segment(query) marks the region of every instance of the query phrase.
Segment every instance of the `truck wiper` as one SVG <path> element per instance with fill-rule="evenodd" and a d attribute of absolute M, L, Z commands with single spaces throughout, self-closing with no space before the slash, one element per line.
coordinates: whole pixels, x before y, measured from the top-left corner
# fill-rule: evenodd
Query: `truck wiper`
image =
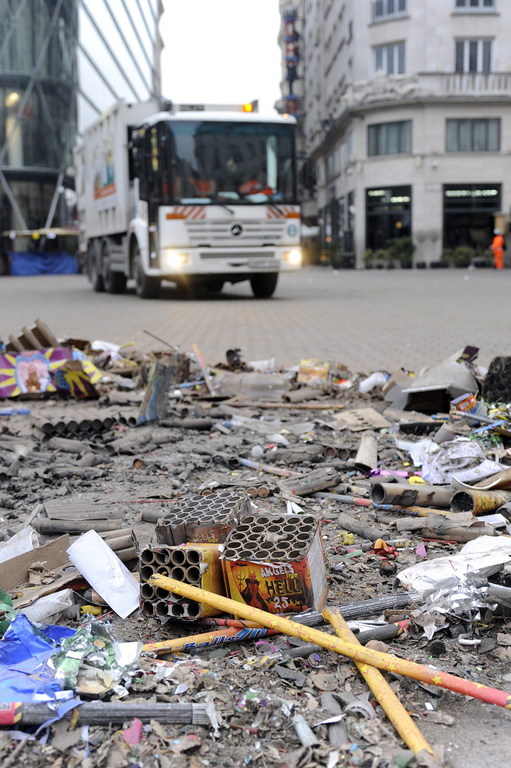
<path fill-rule="evenodd" d="M 235 211 L 226 204 L 226 203 L 217 200 L 212 203 L 218 205 L 228 210 L 233 216 L 235 213 Z"/>

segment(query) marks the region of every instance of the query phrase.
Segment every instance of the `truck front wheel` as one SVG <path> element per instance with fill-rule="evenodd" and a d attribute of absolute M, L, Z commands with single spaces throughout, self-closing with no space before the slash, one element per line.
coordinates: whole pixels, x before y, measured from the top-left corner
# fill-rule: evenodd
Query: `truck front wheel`
<path fill-rule="evenodd" d="M 138 297 L 146 299 L 158 298 L 160 287 L 160 279 L 146 275 L 143 270 L 139 247 L 135 245 L 133 250 L 132 259 L 132 273 L 135 280 L 136 292 Z"/>
<path fill-rule="evenodd" d="M 272 296 L 276 288 L 278 277 L 278 273 L 261 273 L 250 278 L 250 282 L 253 293 L 256 298 L 267 298 Z"/>

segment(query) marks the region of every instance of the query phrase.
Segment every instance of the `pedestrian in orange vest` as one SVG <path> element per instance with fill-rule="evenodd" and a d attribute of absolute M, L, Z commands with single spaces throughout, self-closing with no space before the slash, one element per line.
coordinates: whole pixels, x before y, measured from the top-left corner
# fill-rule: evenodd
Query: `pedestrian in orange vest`
<path fill-rule="evenodd" d="M 503 269 L 504 265 L 504 259 L 505 241 L 500 229 L 494 229 L 494 237 L 491 246 L 490 246 L 493 253 L 495 266 L 496 269 Z"/>

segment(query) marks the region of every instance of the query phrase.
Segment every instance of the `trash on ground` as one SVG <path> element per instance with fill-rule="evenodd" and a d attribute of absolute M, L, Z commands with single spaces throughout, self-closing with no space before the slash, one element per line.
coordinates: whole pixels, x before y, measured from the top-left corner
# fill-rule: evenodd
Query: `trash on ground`
<path fill-rule="evenodd" d="M 161 350 L 144 354 L 128 339 L 125 344 L 58 336 L 40 321 L 11 337 L 2 352 L 0 438 L 0 722 L 8 728 L 0 740 L 2 759 L 13 755 L 18 738 L 24 751 L 18 761 L 34 767 L 149 765 L 153 756 L 163 768 L 248 765 L 257 761 L 274 766 L 345 766 L 442 765 L 446 726 L 455 734 L 465 695 L 509 708 L 511 633 L 511 396 L 505 398 L 508 358 L 497 358 L 487 372 L 477 366 L 473 346 L 421 371 L 351 371 L 341 360 L 305 357 L 286 369 L 273 359 L 245 363 L 245 349 L 228 349 L 223 362 L 210 366 L 196 343 L 189 352 L 146 331 L 161 343 Z M 443 687 L 460 695 L 439 696 Z M 386 681 L 377 669 L 391 672 Z"/>

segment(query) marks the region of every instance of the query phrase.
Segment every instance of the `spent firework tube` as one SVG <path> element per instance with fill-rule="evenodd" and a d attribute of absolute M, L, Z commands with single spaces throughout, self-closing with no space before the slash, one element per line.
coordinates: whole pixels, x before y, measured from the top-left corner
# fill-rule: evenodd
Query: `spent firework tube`
<path fill-rule="evenodd" d="M 436 758 L 434 752 L 392 689 L 379 670 L 360 661 L 355 661 L 357 668 L 376 697 L 377 701 L 386 713 L 390 721 L 408 746 L 417 757 L 423 750 Z M 343 618 L 338 614 L 325 610 L 323 613 L 325 620 L 331 624 L 338 637 L 345 642 L 357 644 L 358 640 L 351 631 Z"/>
<path fill-rule="evenodd" d="M 245 640 L 252 640 L 271 635 L 277 634 L 277 631 L 255 626 L 254 627 L 234 628 L 226 627 L 226 629 L 198 634 L 180 638 L 146 644 L 142 648 L 143 652 L 167 653 L 172 651 L 179 652 L 183 651 L 187 652 L 217 645 Z"/>
<path fill-rule="evenodd" d="M 262 610 L 163 576 L 155 573 L 148 582 L 155 586 L 198 602 L 212 606 L 221 611 L 253 621 L 264 627 L 296 637 L 303 641 L 317 644 L 358 661 L 440 687 L 507 708 L 511 710 L 511 694 L 461 678 L 434 668 L 368 649 L 366 647 L 345 642 L 336 637 L 311 627 L 306 626 L 277 615 L 271 614 Z"/>

